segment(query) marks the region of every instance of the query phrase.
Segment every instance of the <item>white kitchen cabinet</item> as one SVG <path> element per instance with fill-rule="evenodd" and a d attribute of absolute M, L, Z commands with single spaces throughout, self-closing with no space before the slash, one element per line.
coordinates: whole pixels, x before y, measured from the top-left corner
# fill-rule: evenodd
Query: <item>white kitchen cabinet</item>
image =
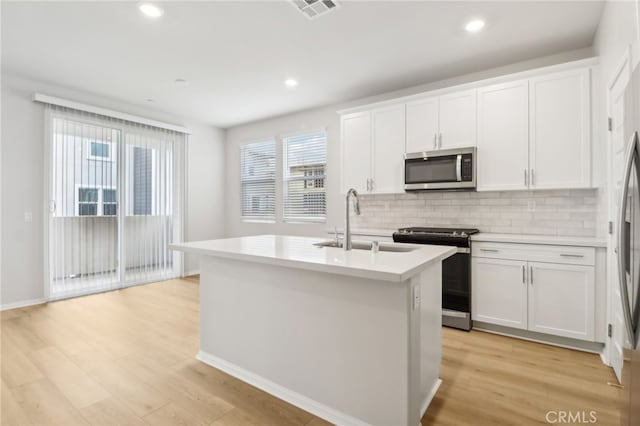
<path fill-rule="evenodd" d="M 528 189 L 528 81 L 524 80 L 485 87 L 478 90 L 478 129 L 477 152 L 477 191 L 518 190 Z"/>
<path fill-rule="evenodd" d="M 590 118 L 590 69 L 579 69 L 532 78 L 529 83 L 529 112 L 530 116 L 529 163 L 531 188 L 541 189 L 554 188 L 578 188 L 591 186 L 591 141 Z"/>
<path fill-rule="evenodd" d="M 473 279 L 472 298 L 472 320 L 479 321 L 515 328 L 527 329 L 527 286 L 525 281 L 526 267 L 526 262 L 520 261 L 473 257 L 472 262 L 472 275 Z"/>
<path fill-rule="evenodd" d="M 355 188 L 360 194 L 373 193 L 403 193 L 404 181 L 405 118 L 405 108 L 404 103 L 388 107 L 365 112 L 345 115 L 341 117 L 342 145 L 342 176 L 341 193 L 345 193 L 351 188 Z"/>
<path fill-rule="evenodd" d="M 438 149 L 446 149 L 476 146 L 477 132 L 477 115 L 476 90 L 468 90 L 470 91 L 458 92 L 439 97 L 439 134 Z"/>
<path fill-rule="evenodd" d="M 437 97 L 433 97 L 410 102 L 406 104 L 406 152 L 410 153 L 435 150 L 437 149 L 439 126 L 439 102 Z"/>
<path fill-rule="evenodd" d="M 346 193 L 350 188 L 354 188 L 361 193 L 366 193 L 370 186 L 371 171 L 372 139 L 371 116 L 370 112 L 363 112 L 351 114 L 341 116 L 342 166 L 342 176 L 341 187 L 342 193 Z"/>
<path fill-rule="evenodd" d="M 595 248 L 583 247 L 504 243 L 477 242 L 472 246 L 472 317 L 474 321 L 593 342 L 596 338 L 596 317 Z"/>
<path fill-rule="evenodd" d="M 405 106 L 403 104 L 372 111 L 373 128 L 372 165 L 372 179 L 370 185 L 370 191 L 374 193 L 401 193 L 404 189 L 404 160 L 405 138 Z"/>
<path fill-rule="evenodd" d="M 594 297 L 595 289 L 594 276 L 594 266 L 571 265 L 529 262 L 528 318 L 528 330 L 583 340 L 594 341 Z"/>
<path fill-rule="evenodd" d="M 406 104 L 406 152 L 416 152 L 476 146 L 476 138 L 477 132 L 476 89 L 413 101 Z"/>

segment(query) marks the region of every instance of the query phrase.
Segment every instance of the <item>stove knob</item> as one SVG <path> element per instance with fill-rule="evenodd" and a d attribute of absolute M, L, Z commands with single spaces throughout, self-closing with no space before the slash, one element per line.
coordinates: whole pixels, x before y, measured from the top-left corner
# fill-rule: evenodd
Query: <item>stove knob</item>
<path fill-rule="evenodd" d="M 458 232 L 457 231 L 453 231 L 453 234 L 451 234 L 455 237 L 458 236 Z"/>
<path fill-rule="evenodd" d="M 460 235 L 461 237 L 465 237 L 466 238 L 468 236 L 466 232 L 461 232 Z"/>

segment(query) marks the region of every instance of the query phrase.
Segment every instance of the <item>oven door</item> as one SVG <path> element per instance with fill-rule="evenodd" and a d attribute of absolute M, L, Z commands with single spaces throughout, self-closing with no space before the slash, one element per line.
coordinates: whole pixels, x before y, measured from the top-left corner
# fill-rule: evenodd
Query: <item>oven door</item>
<path fill-rule="evenodd" d="M 471 310 L 471 295 L 470 250 L 467 248 L 458 248 L 458 253 L 446 259 L 442 263 L 442 293 L 443 325 L 468 330 L 471 328 L 470 310 Z"/>
<path fill-rule="evenodd" d="M 406 154 L 405 159 L 405 190 L 451 189 L 462 188 L 475 188 L 475 179 L 473 179 L 473 174 L 466 176 L 472 165 L 468 164 L 474 157 L 472 152 L 467 153 L 460 150 L 454 150 L 446 151 L 445 150 L 432 153 L 426 152 L 422 153 Z"/>

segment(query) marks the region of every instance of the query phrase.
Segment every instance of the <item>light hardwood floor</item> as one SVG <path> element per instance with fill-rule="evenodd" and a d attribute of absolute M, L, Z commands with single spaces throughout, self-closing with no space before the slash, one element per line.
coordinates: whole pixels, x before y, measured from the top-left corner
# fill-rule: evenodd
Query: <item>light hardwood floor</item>
<path fill-rule="evenodd" d="M 195 360 L 198 344 L 198 289 L 197 278 L 162 282 L 118 291 L 3 312 L 1 322 L 1 425 L 101 425 L 216 425 L 322 425 L 326 422 Z M 617 405 L 622 391 L 606 384 L 616 380 L 596 355 L 552 347 L 485 333 L 444 329 L 442 376 L 443 384 L 422 421 L 422 425 L 524 425 L 545 423 L 545 413 L 550 410 L 596 411 L 599 425 L 618 425 Z"/>

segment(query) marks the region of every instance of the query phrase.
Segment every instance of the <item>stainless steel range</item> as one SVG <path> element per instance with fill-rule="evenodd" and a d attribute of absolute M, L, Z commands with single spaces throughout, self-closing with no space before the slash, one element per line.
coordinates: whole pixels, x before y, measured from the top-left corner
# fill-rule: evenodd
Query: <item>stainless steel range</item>
<path fill-rule="evenodd" d="M 470 331 L 472 325 L 471 316 L 471 245 L 470 236 L 480 231 L 476 229 L 456 228 L 438 228 L 411 227 L 400 229 L 392 235 L 395 242 L 455 246 L 459 249 L 456 254 L 443 261 L 442 270 L 442 302 L 443 314 L 442 321 L 443 325 Z"/>

